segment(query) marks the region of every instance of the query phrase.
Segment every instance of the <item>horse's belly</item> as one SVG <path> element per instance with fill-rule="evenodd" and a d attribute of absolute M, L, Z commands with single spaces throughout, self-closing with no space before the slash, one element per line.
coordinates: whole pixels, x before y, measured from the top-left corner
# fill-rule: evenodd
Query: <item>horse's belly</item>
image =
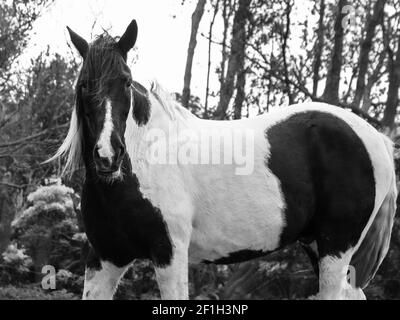
<path fill-rule="evenodd" d="M 233 177 L 231 182 L 224 180 L 223 185 L 217 182 L 211 183 L 213 187 L 204 189 L 201 199 L 197 205 L 195 204 L 196 211 L 193 221 L 193 228 L 189 252 L 189 260 L 194 263 L 203 262 L 212 262 L 229 263 L 252 258 L 274 250 L 279 247 L 281 234 L 285 224 L 284 211 L 284 202 L 277 179 L 263 166 L 263 173 L 255 171 L 252 175 L 241 177 Z"/>

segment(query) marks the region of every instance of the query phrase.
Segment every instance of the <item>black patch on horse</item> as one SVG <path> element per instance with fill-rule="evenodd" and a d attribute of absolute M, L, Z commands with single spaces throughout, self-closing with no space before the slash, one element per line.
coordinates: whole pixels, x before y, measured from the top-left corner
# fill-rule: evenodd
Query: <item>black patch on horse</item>
<path fill-rule="evenodd" d="M 90 247 L 86 262 L 86 266 L 88 269 L 101 270 L 101 262 L 99 258 L 92 247 Z"/>
<path fill-rule="evenodd" d="M 266 132 L 266 136 L 270 145 L 270 156 L 267 160 L 267 165 L 280 181 L 281 187 L 286 205 L 285 212 L 286 225 L 281 236 L 281 246 L 287 245 L 301 238 L 306 238 L 308 242 L 316 239 L 320 256 L 329 255 L 335 255 L 346 250 L 357 243 L 373 211 L 375 198 L 375 182 L 373 169 L 369 155 L 362 141 L 349 125 L 338 117 L 324 112 L 314 111 L 309 111 L 295 114 L 271 127 Z"/>
<path fill-rule="evenodd" d="M 131 73 L 125 58 L 121 54 L 116 40 L 105 32 L 103 35 L 97 37 L 93 43 L 90 46 L 87 56 L 83 62 L 82 68 L 78 80 L 78 86 L 83 84 L 85 88 L 92 93 L 94 98 L 101 98 L 105 96 L 109 90 L 111 84 L 121 78 L 131 79 Z"/>
<path fill-rule="evenodd" d="M 97 255 L 103 260 L 109 261 L 119 267 L 125 266 L 135 259 L 143 258 L 152 260 L 155 265 L 161 267 L 170 264 L 173 247 L 166 224 L 159 209 L 153 206 L 149 200 L 144 198 L 140 191 L 137 177 L 132 172 L 129 158 L 127 154 L 122 165 L 123 169 L 124 179 L 110 184 L 100 181 L 91 175 L 91 171 L 87 170 L 87 176 L 82 193 L 82 213 L 87 236 Z"/>
<path fill-rule="evenodd" d="M 133 116 L 139 126 L 141 125 L 145 125 L 148 121 L 150 117 L 150 102 L 148 97 L 148 93 L 145 87 L 144 87 L 139 83 L 134 80 L 132 84 L 133 88 L 132 90 L 133 98 Z"/>

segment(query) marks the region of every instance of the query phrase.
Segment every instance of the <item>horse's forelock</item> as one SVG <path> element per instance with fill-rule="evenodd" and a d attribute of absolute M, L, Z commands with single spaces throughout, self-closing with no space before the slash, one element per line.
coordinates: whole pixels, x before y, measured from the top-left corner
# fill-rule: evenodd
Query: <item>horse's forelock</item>
<path fill-rule="evenodd" d="M 126 63 L 123 56 L 119 51 L 117 45 L 117 38 L 113 38 L 106 31 L 104 34 L 96 38 L 90 45 L 88 54 L 82 66 L 81 73 L 79 77 L 81 82 L 91 82 L 94 89 L 92 93 L 96 99 L 101 101 L 105 91 L 107 82 L 119 78 L 122 74 L 126 73 Z"/>

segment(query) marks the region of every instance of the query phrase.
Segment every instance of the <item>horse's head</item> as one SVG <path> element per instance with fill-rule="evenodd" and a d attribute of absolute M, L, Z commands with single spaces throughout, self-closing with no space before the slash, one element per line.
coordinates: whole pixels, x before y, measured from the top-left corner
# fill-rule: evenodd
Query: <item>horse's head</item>
<path fill-rule="evenodd" d="M 68 28 L 72 42 L 83 58 L 83 62 L 76 86 L 76 115 L 82 128 L 82 151 L 87 165 L 91 166 L 100 178 L 111 179 L 119 178 L 121 174 L 121 164 L 125 156 L 126 149 L 124 137 L 126 122 L 131 106 L 132 94 L 131 90 L 132 84 L 131 72 L 126 62 L 128 51 L 133 48 L 137 35 L 137 25 L 134 19 L 128 27 L 122 37 L 117 40 L 106 33 L 100 36 L 89 45 L 83 38 Z"/>

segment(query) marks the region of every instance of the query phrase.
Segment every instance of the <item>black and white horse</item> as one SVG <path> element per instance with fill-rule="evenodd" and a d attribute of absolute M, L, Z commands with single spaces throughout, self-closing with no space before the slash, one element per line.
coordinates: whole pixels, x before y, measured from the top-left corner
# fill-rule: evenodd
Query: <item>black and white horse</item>
<path fill-rule="evenodd" d="M 105 33 L 90 44 L 69 29 L 72 42 L 83 57 L 83 63 L 76 86 L 76 105 L 73 111 L 68 135 L 54 158 L 65 155 L 67 159 L 66 169 L 71 172 L 82 164 L 86 167 L 86 179 L 83 186 L 81 205 L 86 231 L 92 250 L 86 269 L 83 299 L 111 299 L 120 279 L 135 259 L 149 259 L 153 261 L 162 299 L 188 299 L 188 263 L 212 262 L 224 264 L 243 261 L 262 256 L 297 241 L 306 245 L 319 266 L 319 299 L 354 299 L 365 298 L 362 290 L 372 278 L 387 253 L 396 206 L 395 202 L 397 194 L 391 141 L 359 117 L 341 108 L 321 103 L 307 103 L 281 108 L 255 118 L 232 121 L 212 121 L 199 119 L 178 104 L 155 82 L 148 89 L 134 81 L 126 61 L 128 51 L 135 45 L 138 25 L 133 20 L 122 37 L 117 40 Z"/>

